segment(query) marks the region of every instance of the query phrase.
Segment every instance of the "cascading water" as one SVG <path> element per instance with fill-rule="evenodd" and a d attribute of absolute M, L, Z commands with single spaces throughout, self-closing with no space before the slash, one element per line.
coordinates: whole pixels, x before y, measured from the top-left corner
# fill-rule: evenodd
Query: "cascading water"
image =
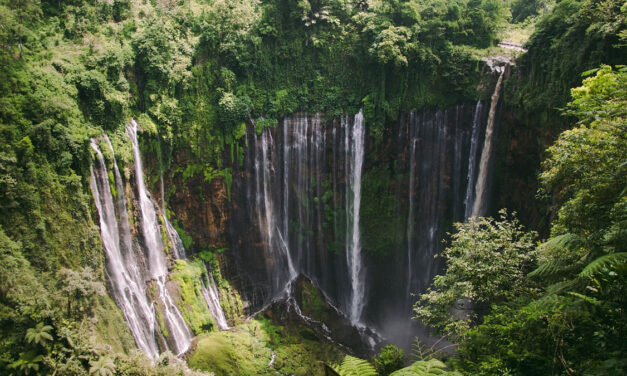
<path fill-rule="evenodd" d="M 475 198 L 475 187 L 476 177 L 477 159 L 479 148 L 479 139 L 481 132 L 482 125 L 481 118 L 483 107 L 483 102 L 479 100 L 476 105 L 473 120 L 471 139 L 470 151 L 468 159 L 468 164 L 467 185 L 464 203 L 465 207 L 465 212 L 464 219 L 471 217 Z"/>
<path fill-rule="evenodd" d="M 409 175 L 407 231 L 407 283 L 406 288 L 407 306 L 411 307 L 414 303 L 409 295 L 423 290 L 430 282 L 437 270 L 437 266 L 433 261 L 433 257 L 440 249 L 440 236 L 443 232 L 442 219 L 448 212 L 453 212 L 457 204 L 453 202 L 447 203 L 450 199 L 451 181 L 461 180 L 461 169 L 455 169 L 455 162 L 462 158 L 455 154 L 462 153 L 463 148 L 455 145 L 463 144 L 464 136 L 463 129 L 457 123 L 456 110 L 416 113 L 410 113 L 408 126 L 409 140 Z"/>
<path fill-rule="evenodd" d="M 96 142 L 92 139 L 91 144 L 99 159 L 99 165 L 91 168 L 91 175 L 90 184 L 96 208 L 99 214 L 101 236 L 107 258 L 107 274 L 112 287 L 113 297 L 121 310 L 138 347 L 153 359 L 158 356 L 159 351 L 155 338 L 155 314 L 144 289 L 144 283 L 139 277 L 137 264 L 129 262 L 132 253 L 126 208 L 119 210 L 117 216 L 110 187 L 104 158 Z M 118 201 L 125 202 L 120 176 L 114 159 L 114 164 Z M 121 236 L 118 228 L 117 217 L 120 217 Z M 126 258 L 121 254 L 123 247 Z"/>
<path fill-rule="evenodd" d="M 138 255 L 133 251 L 132 238 L 126 203 L 126 197 L 123 182 L 117 163 L 114 150 L 109 138 L 105 133 L 104 137 L 109 147 L 113 160 L 114 176 L 117 194 L 116 197 L 116 209 L 120 230 L 122 255 L 123 255 L 126 267 L 131 274 L 134 281 L 142 286 L 143 278 L 139 265 Z M 141 260 L 145 263 L 145 260 Z"/>
<path fill-rule="evenodd" d="M 219 294 L 212 275 L 205 266 L 205 270 L 208 280 L 206 284 L 201 278 L 201 292 L 206 303 L 214 319 L 221 330 L 225 330 L 229 328 L 222 308 L 219 301 Z M 186 252 L 182 241 L 176 230 L 175 230 L 167 219 L 166 210 L 166 204 L 164 192 L 163 176 L 160 176 L 160 186 L 164 223 L 170 242 L 171 243 L 177 259 L 186 259 Z"/>
<path fill-rule="evenodd" d="M 289 291 L 285 288 L 297 275 L 288 246 L 278 225 L 280 221 L 276 217 L 277 212 L 273 198 L 273 194 L 275 190 L 273 186 L 274 170 L 271 159 L 273 146 L 273 141 L 272 136 L 269 131 L 263 131 L 259 141 L 255 132 L 255 141 L 260 144 L 255 156 L 256 201 L 258 221 L 267 252 L 273 256 L 273 261 L 281 263 L 282 267 L 278 267 L 273 270 L 274 275 L 271 278 L 273 282 L 274 291 Z"/>
<path fill-rule="evenodd" d="M 342 269 L 337 270 L 338 278 L 346 278 L 351 287 L 349 291 L 339 290 L 330 294 L 342 307 L 343 311 L 357 323 L 364 304 L 363 268 L 360 252 L 359 216 L 361 193 L 361 174 L 364 158 L 365 129 L 362 114 L 358 113 L 352 120 L 345 116 L 340 123 L 324 123 L 319 115 L 310 116 L 296 116 L 285 118 L 280 129 L 276 131 L 277 137 L 273 137 L 273 129 L 265 129 L 259 136 L 253 126 L 247 129 L 247 139 L 255 146 L 250 149 L 249 169 L 254 177 L 253 184 L 246 187 L 246 197 L 254 198 L 254 218 L 259 229 L 267 260 L 273 264 L 267 273 L 272 286 L 269 292 L 270 297 L 281 296 L 291 288 L 290 282 L 299 274 L 304 274 L 329 290 L 338 285 L 334 283 L 332 278 L 319 278 L 322 266 L 327 264 L 325 227 L 328 223 L 329 207 L 339 208 L 338 201 L 329 196 L 328 188 L 339 194 L 339 186 L 344 183 L 345 200 L 348 204 L 344 211 L 345 224 L 341 226 L 344 232 L 340 237 L 345 254 Z M 333 187 L 322 185 L 328 161 L 333 167 Z M 326 156 L 327 141 L 333 142 L 333 154 L 329 161 Z M 332 128 L 332 140 L 327 140 L 327 129 L 330 124 Z M 339 218 L 336 211 L 334 217 Z"/>
<path fill-rule="evenodd" d="M 500 71 L 499 77 L 492 95 L 485 135 L 484 146 L 482 150 L 478 176 L 475 188 L 475 197 L 472 212 L 472 216 L 482 216 L 487 214 L 488 206 L 488 181 L 489 167 L 493 153 L 493 142 L 497 108 L 499 100 L 503 78 L 507 67 L 495 67 L 496 71 Z"/>
<path fill-rule="evenodd" d="M 407 301 L 411 302 L 410 296 L 412 292 L 411 291 L 413 272 L 412 255 L 414 248 L 414 216 L 415 206 L 414 199 L 415 189 L 416 147 L 418 140 L 414 138 L 410 138 L 410 152 L 409 156 L 410 160 L 409 173 L 409 196 L 408 200 L 409 204 L 407 223 L 407 241 L 408 245 L 407 250 L 407 284 L 406 288 L 407 294 Z M 413 122 L 414 113 L 412 111 L 410 122 Z"/>
<path fill-rule="evenodd" d="M 131 140 L 133 150 L 136 182 L 139 203 L 141 227 L 148 260 L 149 278 L 155 280 L 158 288 L 158 298 L 164 309 L 164 318 L 168 327 L 173 349 L 178 354 L 182 354 L 190 347 L 192 335 L 181 314 L 170 295 L 166 285 L 168 275 L 167 262 L 161 237 L 161 233 L 154 204 L 148 196 L 144 181 L 143 168 L 137 137 L 137 124 L 133 119 L 127 128 L 127 132 Z"/>
<path fill-rule="evenodd" d="M 361 323 L 361 317 L 364 306 L 365 282 L 363 272 L 363 264 L 361 252 L 360 233 L 361 183 L 365 149 L 365 129 L 361 110 L 354 118 L 352 127 L 346 119 L 343 124 L 345 135 L 345 149 L 348 155 L 345 159 L 347 180 L 346 189 L 346 213 L 347 217 L 346 236 L 346 253 L 351 289 L 351 293 L 349 313 L 349 318 L 353 324 Z"/>
<path fill-rule="evenodd" d="M 182 241 L 178 233 L 174 228 L 168 219 L 164 191 L 163 176 L 160 176 L 160 189 L 162 205 L 162 209 L 164 226 L 173 249 L 175 258 L 178 259 L 186 259 L 186 254 L 184 246 Z"/>
<path fill-rule="evenodd" d="M 229 329 L 225 315 L 223 310 L 220 304 L 218 290 L 212 274 L 205 268 L 206 273 L 207 277 L 207 281 L 201 280 L 202 285 L 201 292 L 216 323 L 221 330 L 225 330 Z"/>
<path fill-rule="evenodd" d="M 245 155 L 246 172 L 241 180 L 234 180 L 234 192 L 250 202 L 244 205 L 233 233 L 237 236 L 240 228 L 250 226 L 259 229 L 260 238 L 250 236 L 233 247 L 239 269 L 250 281 L 254 308 L 258 308 L 289 291 L 297 274 L 302 274 L 315 283 L 356 327 L 370 325 L 386 333 L 410 336 L 407 325 L 416 294 L 424 292 L 441 266 L 435 255 L 442 250 L 442 239 L 454 221 L 464 220 L 466 211 L 471 210 L 483 143 L 486 115 L 482 101 L 473 106 L 460 105 L 444 110 L 424 110 L 402 117 L 395 142 L 383 147 L 372 161 L 373 167 L 390 174 L 389 184 L 377 186 L 377 190 L 394 192 L 402 204 L 396 210 L 401 226 L 406 217 L 407 225 L 395 236 L 404 251 L 399 256 L 393 249 L 385 260 L 371 254 L 362 254 L 361 220 L 364 215 L 361 198 L 363 184 L 368 195 L 372 194 L 373 182 L 368 174 L 362 182 L 365 159 L 365 129 L 361 112 L 353 116 L 343 116 L 338 119 L 324 120 L 318 115 L 297 114 L 287 117 L 275 128 L 267 128 L 258 134 L 254 126 L 247 126 L 248 151 Z M 366 263 L 379 259 L 377 268 L 366 268 Z M 255 252 L 255 244 L 261 245 L 264 253 Z M 363 224 L 371 227 L 372 220 Z"/>

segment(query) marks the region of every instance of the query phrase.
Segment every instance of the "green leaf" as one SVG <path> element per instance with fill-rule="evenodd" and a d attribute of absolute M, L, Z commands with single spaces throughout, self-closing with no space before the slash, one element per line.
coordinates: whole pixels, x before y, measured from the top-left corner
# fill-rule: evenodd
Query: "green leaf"
<path fill-rule="evenodd" d="M 617 265 L 627 263 L 627 252 L 619 252 L 605 255 L 597 258 L 587 265 L 579 274 L 579 276 L 584 277 L 590 277 L 600 272 L 604 269 L 616 268 Z"/>
<path fill-rule="evenodd" d="M 377 376 L 377 373 L 374 367 L 368 361 L 347 355 L 346 355 L 341 364 L 337 366 L 333 367 L 333 370 L 341 376 Z"/>
<path fill-rule="evenodd" d="M 440 375 L 453 376 L 462 375 L 457 372 L 453 371 L 446 371 L 446 365 L 439 360 L 435 359 L 431 359 L 427 361 L 418 361 L 407 367 L 394 372 L 389 376 L 423 376 Z"/>

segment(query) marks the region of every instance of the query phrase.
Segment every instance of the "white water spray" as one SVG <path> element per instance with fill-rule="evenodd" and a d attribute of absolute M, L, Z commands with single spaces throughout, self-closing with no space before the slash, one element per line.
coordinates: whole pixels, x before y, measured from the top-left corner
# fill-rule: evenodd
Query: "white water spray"
<path fill-rule="evenodd" d="M 347 240 L 346 245 L 346 253 L 351 289 L 351 295 L 349 311 L 349 320 L 355 325 L 360 324 L 364 306 L 365 284 L 362 261 L 360 238 L 360 217 L 362 173 L 365 148 L 365 130 L 362 111 L 354 116 L 353 126 L 346 120 L 343 125 L 345 129 L 346 171 L 347 182 L 346 187 Z"/>

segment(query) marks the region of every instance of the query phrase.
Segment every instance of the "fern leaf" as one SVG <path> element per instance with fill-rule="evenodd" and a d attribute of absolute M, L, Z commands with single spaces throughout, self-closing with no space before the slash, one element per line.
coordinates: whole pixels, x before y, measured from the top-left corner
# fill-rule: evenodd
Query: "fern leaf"
<path fill-rule="evenodd" d="M 341 365 L 333 367 L 334 371 L 341 376 L 377 376 L 377 373 L 375 369 L 368 361 L 347 355 L 346 355 L 341 364 Z"/>
<path fill-rule="evenodd" d="M 433 376 L 437 375 L 452 376 L 460 375 L 456 372 L 450 372 L 446 370 L 445 364 L 440 361 L 436 359 L 431 359 L 427 361 L 418 361 L 409 366 L 394 372 L 389 376 Z"/>
<path fill-rule="evenodd" d="M 554 259 L 540 265 L 540 266 L 528 274 L 531 277 L 543 277 L 554 276 L 563 273 L 565 268 L 571 264 L 570 260 L 562 259 Z"/>
<path fill-rule="evenodd" d="M 558 310 L 564 307 L 568 302 L 568 300 L 562 296 L 557 295 L 553 294 L 549 294 L 538 299 L 530 303 L 529 306 L 532 310 L 542 312 Z"/>
<path fill-rule="evenodd" d="M 541 244 L 540 247 L 543 248 L 568 250 L 572 250 L 579 247 L 583 245 L 584 239 L 580 236 L 575 234 L 569 233 L 559 235 L 551 238 L 547 241 Z"/>
<path fill-rule="evenodd" d="M 621 252 L 619 253 L 614 253 L 601 256 L 597 258 L 588 264 L 579 274 L 579 276 L 584 277 L 590 277 L 598 273 L 604 269 L 614 268 L 616 265 L 627 262 L 627 252 Z"/>
<path fill-rule="evenodd" d="M 540 249 L 553 251 L 551 253 L 555 254 L 555 251 L 559 251 L 558 254 L 569 255 L 572 257 L 560 257 L 552 259 L 542 264 L 528 275 L 531 277 L 553 277 L 576 270 L 578 263 L 573 259 L 572 252 L 567 252 L 573 250 L 583 245 L 583 238 L 575 234 L 568 233 L 553 237 L 539 246 Z"/>
<path fill-rule="evenodd" d="M 565 280 L 549 285 L 546 289 L 547 294 L 558 294 L 563 293 L 570 290 L 574 290 L 578 287 L 584 287 L 580 286 L 585 282 L 580 278 L 576 277 L 573 279 Z"/>
<path fill-rule="evenodd" d="M 593 297 L 590 297 L 579 293 L 573 292 L 569 292 L 569 294 L 582 300 L 593 305 L 598 306 L 602 304 L 603 303 L 599 300 Z"/>

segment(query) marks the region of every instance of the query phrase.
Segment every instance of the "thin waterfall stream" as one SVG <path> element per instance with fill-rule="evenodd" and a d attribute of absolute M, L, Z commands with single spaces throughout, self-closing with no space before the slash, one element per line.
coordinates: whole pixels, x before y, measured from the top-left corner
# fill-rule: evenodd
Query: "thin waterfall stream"
<path fill-rule="evenodd" d="M 346 254 L 351 286 L 351 295 L 349 317 L 354 325 L 361 323 L 361 317 L 364 306 L 365 282 L 363 272 L 363 264 L 361 252 L 360 225 L 361 187 L 365 148 L 365 128 L 361 110 L 355 117 L 351 128 L 347 118 L 344 124 L 345 130 L 345 149 L 348 155 L 346 159 L 346 166 L 347 176 L 346 195 L 347 231 Z"/>
<path fill-rule="evenodd" d="M 497 107 L 499 100 L 503 78 L 506 71 L 506 67 L 495 67 L 500 74 L 491 98 L 490 108 L 486 128 L 484 146 L 481 155 L 479 170 L 479 175 L 476 182 L 474 202 L 472 212 L 472 216 L 482 216 L 487 214 L 488 206 L 488 181 L 489 167 L 493 152 L 493 141 L 495 129 Z"/>
<path fill-rule="evenodd" d="M 467 184 L 464 203 L 465 207 L 465 212 L 464 219 L 471 217 L 475 198 L 475 188 L 477 164 L 476 160 L 479 148 L 479 139 L 482 127 L 481 120 L 481 116 L 483 108 L 483 103 L 480 99 L 476 104 L 473 119 L 470 150 L 468 160 Z"/>
<path fill-rule="evenodd" d="M 178 308 L 171 297 L 166 284 L 168 277 L 167 261 L 162 241 L 160 228 L 154 204 L 148 196 L 144 181 L 143 167 L 137 137 L 137 123 L 133 119 L 127 129 L 132 144 L 134 159 L 136 184 L 138 195 L 141 227 L 144 241 L 147 252 L 149 272 L 150 279 L 156 280 L 158 291 L 158 297 L 164 309 L 164 314 L 172 341 L 173 349 L 176 354 L 182 354 L 190 347 L 192 335 Z"/>

